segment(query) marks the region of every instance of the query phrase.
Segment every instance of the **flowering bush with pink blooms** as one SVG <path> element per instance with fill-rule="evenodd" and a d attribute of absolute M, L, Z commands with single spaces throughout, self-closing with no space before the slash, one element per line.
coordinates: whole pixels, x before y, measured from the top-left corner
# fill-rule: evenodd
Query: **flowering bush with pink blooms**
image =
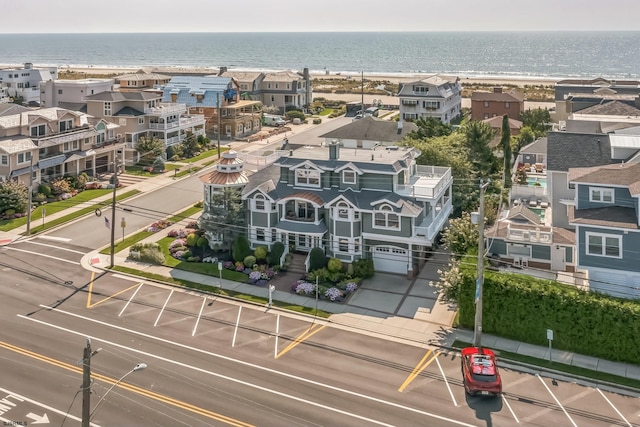
<path fill-rule="evenodd" d="M 327 289 L 324 294 L 330 301 L 335 301 L 343 297 L 342 291 L 337 288 L 334 287 Z"/>
<path fill-rule="evenodd" d="M 298 280 L 294 285 L 294 292 L 299 295 L 302 295 L 309 296 L 315 293 L 315 285 L 309 282 L 307 282 L 303 280 Z"/>

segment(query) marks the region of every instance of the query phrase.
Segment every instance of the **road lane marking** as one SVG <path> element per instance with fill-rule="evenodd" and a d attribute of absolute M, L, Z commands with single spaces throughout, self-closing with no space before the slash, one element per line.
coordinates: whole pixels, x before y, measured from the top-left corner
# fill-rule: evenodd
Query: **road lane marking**
<path fill-rule="evenodd" d="M 450 386 L 443 369 L 437 357 L 435 357 L 436 364 L 437 364 L 442 376 L 444 380 L 450 395 L 456 408 L 458 405 L 453 394 Z"/>
<path fill-rule="evenodd" d="M 48 258 L 76 265 L 81 265 L 81 263 L 80 262 L 72 261 L 62 258 L 49 255 L 38 252 L 30 251 L 22 249 L 17 248 L 12 246 L 5 246 L 4 248 L 8 250 L 16 251 L 30 254 Z"/>
<path fill-rule="evenodd" d="M 279 335 L 280 315 L 279 313 L 276 318 L 276 332 L 275 336 L 274 353 L 274 359 L 277 358 L 278 341 Z"/>
<path fill-rule="evenodd" d="M 429 349 L 421 360 L 416 366 L 403 383 L 398 390 L 399 392 L 403 392 L 406 387 L 430 364 L 436 359 L 439 353 L 437 352 L 434 353 L 432 349 Z M 429 359 L 430 355 L 432 357 Z"/>
<path fill-rule="evenodd" d="M 58 246 L 42 243 L 31 240 L 27 240 L 23 242 L 26 243 L 43 246 L 57 249 L 74 253 L 83 255 L 87 254 L 84 252 L 75 250 Z"/>
<path fill-rule="evenodd" d="M 287 346 L 279 353 L 275 357 L 276 359 L 295 347 L 302 342 L 307 339 L 314 335 L 326 327 L 326 325 L 322 325 L 313 323 L 309 328 L 296 338 Z"/>
<path fill-rule="evenodd" d="M 88 291 L 86 308 L 90 309 L 102 303 L 119 295 L 132 289 L 137 286 L 142 285 L 142 282 L 125 289 L 117 292 L 98 301 L 92 304 L 93 289 L 92 291 L 95 276 L 95 272 L 92 272 L 91 279 L 89 285 Z"/>
<path fill-rule="evenodd" d="M 381 404 L 450 423 L 465 427 L 478 427 L 474 425 L 404 405 L 374 397 L 365 394 L 334 386 L 259 365 L 215 353 L 191 346 L 116 325 L 56 308 L 40 304 L 39 306 L 48 310 L 86 321 L 79 324 L 86 324 L 93 323 L 153 340 L 166 344 L 248 367 L 275 375 L 309 384 L 329 390 L 360 398 L 372 402 Z M 311 401 L 246 382 L 190 365 L 149 353 L 90 335 L 85 332 L 80 332 L 23 315 L 17 315 L 17 317 L 85 338 L 89 337 L 107 344 L 129 351 L 201 372 L 233 382 L 241 384 L 317 407 L 323 407 L 330 411 L 342 413 L 355 417 L 360 416 L 343 411 L 338 410 L 333 407 L 326 407 Z"/>
<path fill-rule="evenodd" d="M 92 379 L 102 381 L 112 385 L 117 384 L 118 388 L 126 389 L 140 395 L 192 412 L 202 415 L 215 420 L 224 422 L 233 426 L 248 427 L 252 425 L 196 406 L 149 390 L 144 389 L 128 383 L 94 372 L 92 372 Z M 40 361 L 54 365 L 60 368 L 81 374 L 83 373 L 83 368 L 63 362 L 35 352 L 7 343 L 0 341 L 0 347 L 4 348 Z"/>
<path fill-rule="evenodd" d="M 60 415 L 78 422 L 82 422 L 82 419 L 69 414 L 57 409 L 24 396 L 17 393 L 0 387 L 0 391 L 9 395 L 17 399 L 20 399 L 42 408 Z M 11 421 L 0 418 L 0 421 L 5 422 L 10 422 L 6 425 L 14 425 Z M 94 423 L 90 423 L 91 426 L 100 427 Z M 35 422 L 31 424 L 36 424 Z M 29 415 L 26 416 L 29 417 Z"/>
<path fill-rule="evenodd" d="M 73 239 L 68 238 L 58 237 L 52 236 L 42 235 L 37 237 L 40 239 L 51 240 L 55 241 L 68 242 L 72 240 Z"/>
<path fill-rule="evenodd" d="M 596 387 L 596 389 L 601 395 L 620 417 L 629 427 L 632 427 L 632 425 L 622 414 L 613 404 L 600 389 L 599 387 Z"/>
<path fill-rule="evenodd" d="M 192 332 L 192 336 L 195 336 L 196 331 L 204 308 L 206 303 L 207 299 L 206 297 L 203 297 L 203 300 L 202 305 L 197 318 Z"/>
<path fill-rule="evenodd" d="M 170 299 L 174 292 L 174 289 L 172 289 L 169 294 L 164 303 L 159 313 L 153 326 L 156 327 L 167 305 Z"/>
<path fill-rule="evenodd" d="M 118 315 L 120 318 L 130 303 L 137 294 L 142 287 L 144 283 L 142 282 L 141 282 L 137 285 L 133 285 L 138 287 L 136 290 L 124 306 Z"/>
<path fill-rule="evenodd" d="M 536 374 L 536 377 L 540 380 L 551 396 L 552 396 L 556 403 L 562 410 L 568 418 L 574 427 L 577 427 L 576 423 L 573 420 L 560 402 L 552 392 L 551 390 L 546 384 L 540 376 L 539 374 Z"/>

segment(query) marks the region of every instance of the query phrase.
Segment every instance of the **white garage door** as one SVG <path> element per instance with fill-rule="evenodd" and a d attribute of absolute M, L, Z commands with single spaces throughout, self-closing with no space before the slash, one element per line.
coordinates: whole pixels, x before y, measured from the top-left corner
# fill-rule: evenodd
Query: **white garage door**
<path fill-rule="evenodd" d="M 596 291 L 619 297 L 631 299 L 634 298 L 640 298 L 640 286 L 636 286 L 640 283 L 640 276 L 632 273 L 626 274 L 612 273 L 608 271 L 589 269 L 589 281 L 590 289 Z"/>
<path fill-rule="evenodd" d="M 376 246 L 372 248 L 374 267 L 375 271 L 380 272 L 403 274 L 407 274 L 408 268 L 408 251 L 405 249 L 393 246 Z"/>

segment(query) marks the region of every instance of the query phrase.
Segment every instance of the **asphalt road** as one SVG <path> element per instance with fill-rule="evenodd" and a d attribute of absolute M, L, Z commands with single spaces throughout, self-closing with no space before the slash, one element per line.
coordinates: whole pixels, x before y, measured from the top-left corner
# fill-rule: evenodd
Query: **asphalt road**
<path fill-rule="evenodd" d="M 93 418 L 95 425 L 178 426 L 236 425 L 360 426 L 364 425 L 433 426 L 510 426 L 518 424 L 533 426 L 594 426 L 627 425 L 624 420 L 638 424 L 639 400 L 574 384 L 503 369 L 504 396 L 497 399 L 465 396 L 461 383 L 459 359 L 455 353 L 448 354 L 386 341 L 281 312 L 168 288 L 111 274 L 96 275 L 79 267 L 82 248 L 71 243 L 36 238 L 0 249 L 2 320 L 4 325 L 0 343 L 3 376 L 0 380 L 0 392 L 29 398 L 38 403 L 21 401 L 0 416 L 7 420 L 22 421 L 46 414 L 52 424 L 60 425 L 68 408 L 71 417 L 63 425 L 79 425 L 81 394 L 74 398 L 82 382 L 80 360 L 86 336 L 91 336 L 93 349 L 103 348 L 90 362 L 94 374 L 93 407 L 111 385 L 140 361 L 148 364 L 148 369 L 130 375 L 106 397 Z"/>

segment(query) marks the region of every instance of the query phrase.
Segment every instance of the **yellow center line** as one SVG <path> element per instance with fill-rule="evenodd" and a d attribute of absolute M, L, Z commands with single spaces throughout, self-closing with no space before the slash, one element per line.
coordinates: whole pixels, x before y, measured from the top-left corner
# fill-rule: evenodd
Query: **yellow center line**
<path fill-rule="evenodd" d="M 199 407 L 158 393 L 153 392 L 125 382 L 118 383 L 119 387 L 160 402 L 168 404 L 185 410 L 194 413 L 234 426 L 241 427 L 253 427 L 252 425 Z M 47 363 L 79 374 L 83 373 L 82 368 L 77 366 L 66 363 L 35 352 L 0 341 L 0 347 Z M 111 385 L 116 384 L 119 380 L 100 374 L 92 373 L 92 378 L 100 380 Z"/>
<path fill-rule="evenodd" d="M 427 352 L 420 362 L 419 362 L 411 373 L 397 391 L 402 392 L 425 368 L 435 360 L 440 353 L 436 352 L 434 353 L 430 348 Z M 431 358 L 428 357 L 433 353 Z"/>
<path fill-rule="evenodd" d="M 143 284 L 143 282 L 137 283 L 137 284 L 108 296 L 103 299 L 96 302 L 92 304 L 91 302 L 92 298 L 92 291 L 94 279 L 95 272 L 92 272 L 91 280 L 89 284 L 89 288 L 88 292 L 86 308 L 92 308 L 100 304 L 121 294 L 130 290 Z"/>
<path fill-rule="evenodd" d="M 290 350 L 299 344 L 303 341 L 309 338 L 318 332 L 326 327 L 326 325 L 313 324 L 305 331 L 301 335 L 296 338 L 286 347 L 282 351 L 276 355 L 276 359 Z"/>

